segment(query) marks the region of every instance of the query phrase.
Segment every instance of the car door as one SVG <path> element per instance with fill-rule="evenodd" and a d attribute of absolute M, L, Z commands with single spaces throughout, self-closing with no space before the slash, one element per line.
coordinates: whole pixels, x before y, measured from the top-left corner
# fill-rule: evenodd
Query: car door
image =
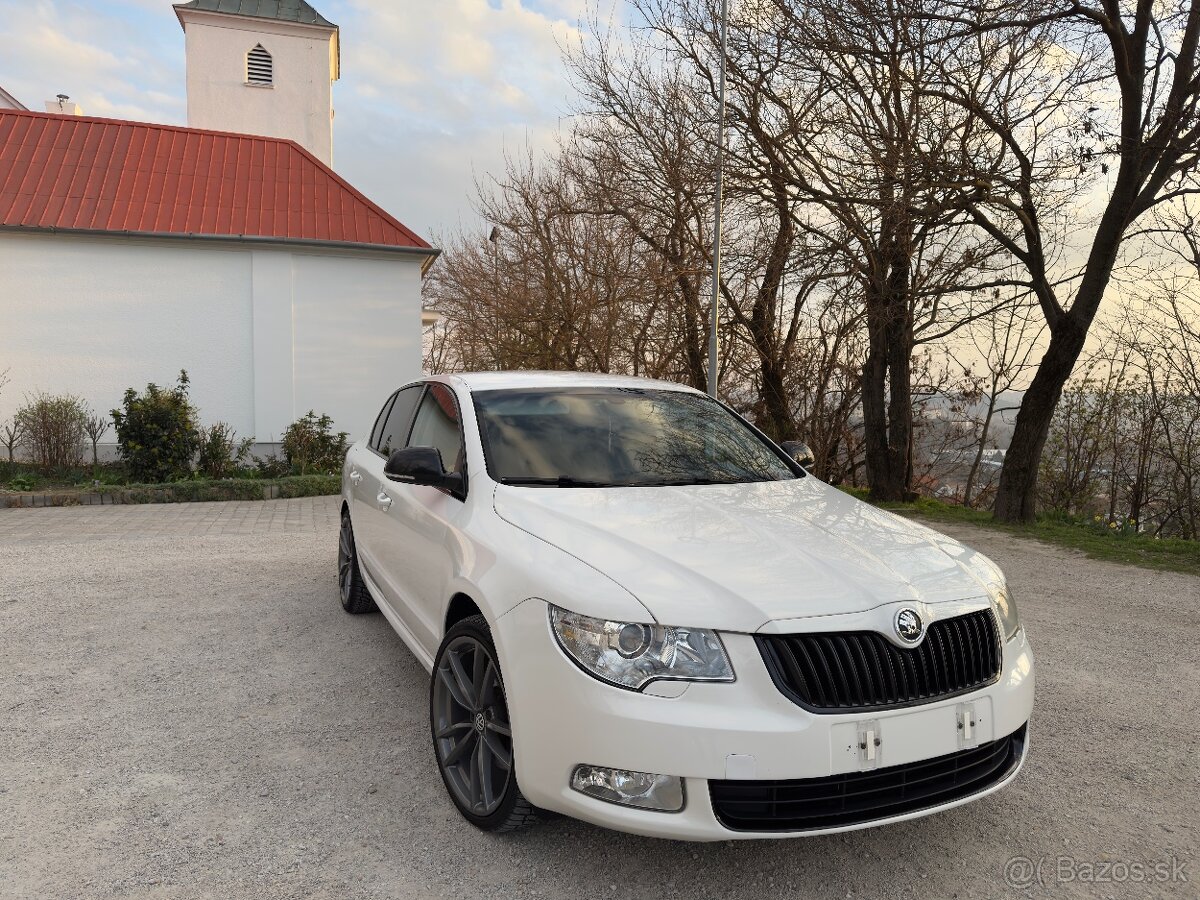
<path fill-rule="evenodd" d="M 360 559 L 369 555 L 366 538 L 368 527 L 366 520 L 370 515 L 373 498 L 372 489 L 372 479 L 368 478 L 368 473 L 374 468 L 380 439 L 398 392 L 390 395 L 385 402 L 366 440 L 353 446 L 348 456 L 348 476 L 350 483 L 350 514 L 355 526 L 356 542 Z"/>
<path fill-rule="evenodd" d="M 383 472 L 388 455 L 405 445 L 415 409 L 424 390 L 424 384 L 415 384 L 397 391 L 384 407 L 373 431 L 367 448 L 356 457 L 350 474 L 353 500 L 351 511 L 359 554 L 369 577 L 384 595 L 384 600 L 391 606 L 396 607 L 396 591 L 383 564 L 380 552 L 381 542 L 387 540 L 387 507 L 391 502 L 382 489 L 386 481 Z"/>
<path fill-rule="evenodd" d="M 465 514 L 464 496 L 434 487 L 404 484 L 388 481 L 382 488 L 392 500 L 387 513 L 387 538 L 381 545 L 381 563 L 394 580 L 403 600 L 405 622 L 421 644 L 433 654 L 440 640 L 442 627 L 441 615 L 446 601 L 447 586 L 455 570 L 457 539 Z M 407 445 L 434 447 L 440 451 L 445 469 L 463 474 L 466 483 L 464 440 L 458 403 L 452 390 L 443 383 L 430 383 L 417 409 Z"/>

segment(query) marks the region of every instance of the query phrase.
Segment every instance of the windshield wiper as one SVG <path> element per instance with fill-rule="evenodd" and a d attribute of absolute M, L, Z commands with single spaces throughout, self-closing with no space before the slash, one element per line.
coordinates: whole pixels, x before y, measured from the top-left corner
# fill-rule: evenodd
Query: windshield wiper
<path fill-rule="evenodd" d="M 615 486 L 612 482 L 607 482 L 578 479 L 568 476 L 545 477 L 529 476 L 509 476 L 500 478 L 500 483 L 507 485 L 519 485 L 549 486 L 566 488 L 583 487 L 587 488 L 608 487 Z"/>
<path fill-rule="evenodd" d="M 700 477 L 692 478 L 658 482 L 653 482 L 657 486 L 679 486 L 702 485 L 731 484 L 745 482 L 727 479 L 719 479 Z"/>

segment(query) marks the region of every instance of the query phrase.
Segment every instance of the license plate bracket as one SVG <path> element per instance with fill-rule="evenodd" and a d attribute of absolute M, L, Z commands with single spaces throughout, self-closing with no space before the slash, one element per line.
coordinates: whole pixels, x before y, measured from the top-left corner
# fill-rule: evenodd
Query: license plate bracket
<path fill-rule="evenodd" d="M 948 754 L 991 741 L 994 737 L 991 697 L 980 697 L 963 703 L 946 703 L 933 707 L 895 711 L 862 718 L 845 717 L 831 727 L 831 769 L 834 774 L 899 765 Z"/>

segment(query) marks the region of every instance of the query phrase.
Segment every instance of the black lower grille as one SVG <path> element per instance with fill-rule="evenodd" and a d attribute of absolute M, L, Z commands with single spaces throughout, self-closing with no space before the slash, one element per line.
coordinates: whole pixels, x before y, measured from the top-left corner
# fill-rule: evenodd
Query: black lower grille
<path fill-rule="evenodd" d="M 1025 748 L 1026 725 L 1007 737 L 978 747 L 931 759 L 904 765 L 821 778 L 771 781 L 708 781 L 714 813 L 725 827 L 737 831 L 804 831 L 860 824 L 927 809 L 971 796 L 1003 780 L 1017 767 Z"/>
<path fill-rule="evenodd" d="M 919 704 L 975 690 L 994 681 L 1000 671 L 1002 655 L 995 620 L 989 608 L 933 622 L 919 646 L 901 649 L 876 632 L 845 632 L 755 636 L 774 682 L 787 697 L 813 712 L 848 712 Z"/>

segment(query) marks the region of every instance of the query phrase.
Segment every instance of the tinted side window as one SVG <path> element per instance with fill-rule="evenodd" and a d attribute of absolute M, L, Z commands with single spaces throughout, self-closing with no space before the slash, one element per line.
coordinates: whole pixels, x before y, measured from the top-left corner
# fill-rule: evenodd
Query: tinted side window
<path fill-rule="evenodd" d="M 408 446 L 421 446 L 436 447 L 440 452 L 446 471 L 463 472 L 463 441 L 458 408 L 452 392 L 444 385 L 435 383 L 431 385 L 417 412 Z"/>
<path fill-rule="evenodd" d="M 383 406 L 377 418 L 369 439 L 369 446 L 374 449 L 378 449 L 384 426 L 389 412 L 395 399 L 396 395 L 392 394 L 387 400 Z"/>
<path fill-rule="evenodd" d="M 382 429 L 377 449 L 383 456 L 388 457 L 393 451 L 404 448 L 413 411 L 423 391 L 423 385 L 415 385 L 399 391 Z"/>

